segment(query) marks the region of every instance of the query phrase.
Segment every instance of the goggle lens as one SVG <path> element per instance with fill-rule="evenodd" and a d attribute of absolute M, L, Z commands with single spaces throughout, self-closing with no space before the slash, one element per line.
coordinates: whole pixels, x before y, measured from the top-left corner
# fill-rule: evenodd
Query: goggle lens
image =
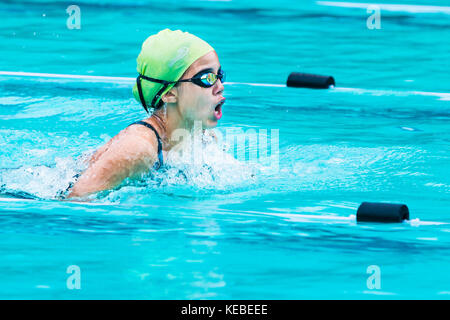
<path fill-rule="evenodd" d="M 222 69 L 219 69 L 218 73 L 217 75 L 211 72 L 209 72 L 199 75 L 199 79 L 202 85 L 202 86 L 209 87 L 213 86 L 217 81 L 219 78 L 223 84 L 224 80 L 225 82 L 225 74 Z M 195 79 L 195 78 L 196 77 L 192 78 Z"/>
<path fill-rule="evenodd" d="M 205 85 L 213 86 L 217 80 L 218 78 L 216 74 L 210 72 L 201 76 L 200 79 Z"/>

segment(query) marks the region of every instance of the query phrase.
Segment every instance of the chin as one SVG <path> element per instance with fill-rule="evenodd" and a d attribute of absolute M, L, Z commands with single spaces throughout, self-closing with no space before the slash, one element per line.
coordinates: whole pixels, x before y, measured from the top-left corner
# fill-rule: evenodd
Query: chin
<path fill-rule="evenodd" d="M 207 129 L 211 129 L 216 127 L 218 123 L 218 120 L 208 120 L 203 124 L 206 130 Z"/>
<path fill-rule="evenodd" d="M 210 129 L 214 128 L 218 125 L 219 119 L 218 119 L 214 116 L 210 116 L 205 118 L 204 119 L 202 122 L 203 129 Z"/>

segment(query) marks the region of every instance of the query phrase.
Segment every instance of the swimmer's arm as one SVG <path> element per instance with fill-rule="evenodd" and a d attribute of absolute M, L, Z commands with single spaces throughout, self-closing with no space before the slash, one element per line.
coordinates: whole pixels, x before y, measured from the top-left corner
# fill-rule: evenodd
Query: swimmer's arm
<path fill-rule="evenodd" d="M 134 135 L 128 135 L 109 143 L 107 148 L 103 148 L 101 154 L 92 161 L 87 169 L 80 177 L 71 190 L 67 198 L 76 197 L 84 197 L 90 194 L 97 192 L 114 188 L 122 182 L 125 178 L 135 176 L 148 170 L 156 160 L 157 148 L 151 141 L 142 137 Z"/>
<path fill-rule="evenodd" d="M 98 149 L 87 159 L 84 161 L 89 165 L 91 165 L 100 158 L 103 153 L 108 150 L 112 142 L 113 144 L 114 140 L 115 139 L 112 139 L 108 141 L 108 142 Z"/>

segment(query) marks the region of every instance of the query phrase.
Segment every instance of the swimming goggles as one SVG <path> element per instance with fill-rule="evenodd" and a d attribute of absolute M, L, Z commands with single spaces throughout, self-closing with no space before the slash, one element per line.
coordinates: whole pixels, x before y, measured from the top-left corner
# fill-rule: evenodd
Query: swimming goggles
<path fill-rule="evenodd" d="M 137 86 L 141 102 L 147 112 L 148 112 L 143 95 L 140 80 L 142 79 L 153 82 L 159 83 L 164 85 L 154 98 L 151 104 L 154 107 L 163 91 L 170 85 L 182 82 L 191 82 L 201 87 L 206 88 L 211 88 L 219 79 L 223 83 L 225 82 L 226 74 L 220 67 L 217 74 L 213 73 L 210 69 L 203 70 L 198 73 L 189 79 L 185 79 L 176 81 L 169 81 L 157 79 L 145 76 L 140 74 L 137 78 Z"/>
<path fill-rule="evenodd" d="M 190 79 L 186 79 L 175 81 L 167 81 L 153 78 L 142 75 L 140 75 L 140 78 L 153 82 L 160 83 L 166 85 L 175 84 L 181 82 L 191 82 L 202 87 L 207 88 L 212 87 L 219 79 L 223 83 L 225 80 L 225 73 L 220 67 L 217 74 L 216 74 L 208 70 L 201 71 Z"/>

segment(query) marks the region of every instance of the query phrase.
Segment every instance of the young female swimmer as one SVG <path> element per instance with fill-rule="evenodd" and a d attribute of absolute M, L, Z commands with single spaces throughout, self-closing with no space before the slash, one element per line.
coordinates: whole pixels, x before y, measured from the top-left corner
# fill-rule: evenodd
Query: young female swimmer
<path fill-rule="evenodd" d="M 192 130 L 195 121 L 201 121 L 203 128 L 214 128 L 222 116 L 222 106 L 225 101 L 223 84 L 225 75 L 221 68 L 217 54 L 209 44 L 190 33 L 165 29 L 145 40 L 137 60 L 137 70 L 139 74 L 133 92 L 136 99 L 141 102 L 147 113 L 149 107 L 154 110 L 151 116 L 145 120 L 134 123 L 123 130 L 95 152 L 89 162 L 88 168 L 79 176 L 77 181 L 70 188 L 67 197 L 83 197 L 96 192 L 113 188 L 121 183 L 125 178 L 139 175 L 153 168 L 157 169 L 163 165 L 165 152 L 169 151 L 175 144 L 172 134 L 177 129 Z"/>

